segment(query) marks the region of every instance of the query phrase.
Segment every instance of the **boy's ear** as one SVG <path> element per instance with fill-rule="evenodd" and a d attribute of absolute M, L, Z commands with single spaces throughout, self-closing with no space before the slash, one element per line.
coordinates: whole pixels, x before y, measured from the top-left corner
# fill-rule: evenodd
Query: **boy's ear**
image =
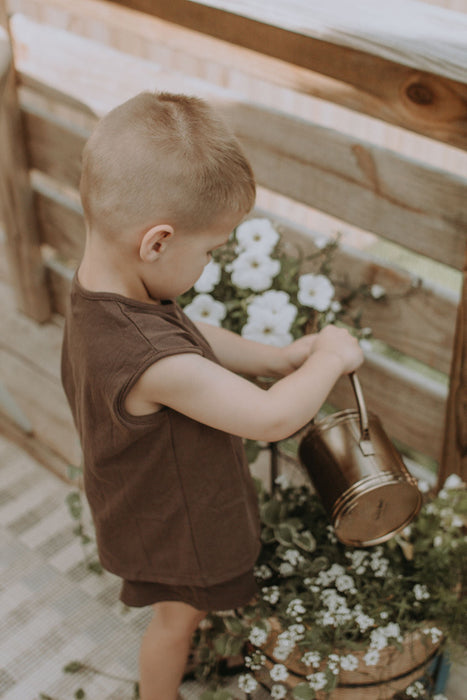
<path fill-rule="evenodd" d="M 166 242 L 174 233 L 173 227 L 167 224 L 162 224 L 150 228 L 143 236 L 140 244 L 139 253 L 140 257 L 143 262 L 153 262 L 157 260 L 165 249 Z"/>

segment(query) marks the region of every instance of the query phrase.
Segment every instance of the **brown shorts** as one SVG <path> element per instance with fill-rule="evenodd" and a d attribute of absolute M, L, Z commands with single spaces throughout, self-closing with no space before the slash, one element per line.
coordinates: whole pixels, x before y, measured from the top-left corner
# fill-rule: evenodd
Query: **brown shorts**
<path fill-rule="evenodd" d="M 244 574 L 231 580 L 207 587 L 170 585 L 154 582 L 130 581 L 124 579 L 119 599 L 125 604 L 132 607 L 142 607 L 164 601 L 175 601 L 184 602 L 199 610 L 206 612 L 228 610 L 246 606 L 258 591 L 252 569 Z"/>

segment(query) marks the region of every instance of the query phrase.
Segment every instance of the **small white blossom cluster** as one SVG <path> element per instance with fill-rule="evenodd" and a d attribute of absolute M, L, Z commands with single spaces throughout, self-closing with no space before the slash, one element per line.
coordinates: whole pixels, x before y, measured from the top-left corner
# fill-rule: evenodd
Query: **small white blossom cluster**
<path fill-rule="evenodd" d="M 274 684 L 271 688 L 271 697 L 275 700 L 282 700 L 287 697 L 287 691 L 286 687 L 282 685 Z"/>
<path fill-rule="evenodd" d="M 301 660 L 304 665 L 308 666 L 312 666 L 317 669 L 318 669 L 321 663 L 321 656 L 318 652 L 312 651 L 308 651 L 302 656 Z"/>
<path fill-rule="evenodd" d="M 321 690 L 325 688 L 327 683 L 327 679 L 324 672 L 316 672 L 318 673 L 311 674 L 306 677 L 308 681 L 310 686 L 313 690 L 317 691 Z"/>
<path fill-rule="evenodd" d="M 301 554 L 297 549 L 287 549 L 283 555 L 283 560 L 291 564 L 294 568 L 305 561 L 304 557 Z"/>
<path fill-rule="evenodd" d="M 376 578 L 383 578 L 387 575 L 389 567 L 389 562 L 387 558 L 383 556 L 384 552 L 383 547 L 376 547 L 371 553 L 365 550 L 356 549 L 351 552 L 346 552 L 345 556 L 351 560 L 351 568 L 355 570 L 356 574 L 361 575 L 366 574 L 369 568 Z"/>
<path fill-rule="evenodd" d="M 251 693 L 257 689 L 258 685 L 256 680 L 252 674 L 241 674 L 238 679 L 238 685 L 240 689 L 246 693 Z"/>
<path fill-rule="evenodd" d="M 417 601 L 421 601 L 430 599 L 430 594 L 426 585 L 422 584 L 416 584 L 413 589 L 414 595 Z"/>
<path fill-rule="evenodd" d="M 270 568 L 266 565 L 263 564 L 254 568 L 254 574 L 256 578 L 262 580 L 266 580 L 272 577 L 272 572 Z"/>
<path fill-rule="evenodd" d="M 423 629 L 422 632 L 426 635 L 431 637 L 431 640 L 433 644 L 437 644 L 441 639 L 443 636 L 443 632 L 438 628 L 433 626 L 433 627 Z"/>
<path fill-rule="evenodd" d="M 295 639 L 288 629 L 279 634 L 273 652 L 273 656 L 280 661 L 285 661 L 293 651 L 295 647 Z"/>
<path fill-rule="evenodd" d="M 416 681 L 405 690 L 405 694 L 410 697 L 416 698 L 424 696 L 426 690 L 424 684 L 420 681 Z"/>
<path fill-rule="evenodd" d="M 251 655 L 246 655 L 244 658 L 245 665 L 248 669 L 253 670 L 259 670 L 263 666 L 266 661 L 266 656 L 259 651 L 255 650 Z"/>
<path fill-rule="evenodd" d="M 287 615 L 293 618 L 298 622 L 302 622 L 302 615 L 306 613 L 306 609 L 304 605 L 302 600 L 298 598 L 291 600 L 288 605 L 286 611 L 286 615 Z"/>
<path fill-rule="evenodd" d="M 282 681 L 286 681 L 289 675 L 287 668 L 282 664 L 275 664 L 270 671 L 270 676 L 272 680 L 278 682 Z"/>
<path fill-rule="evenodd" d="M 262 646 L 266 641 L 268 637 L 268 633 L 264 630 L 256 626 L 251 629 L 249 636 L 249 641 L 255 646 Z"/>
<path fill-rule="evenodd" d="M 280 597 L 280 590 L 278 586 L 270 586 L 268 587 L 263 587 L 261 591 L 263 600 L 264 600 L 272 605 L 274 605 L 279 601 Z"/>

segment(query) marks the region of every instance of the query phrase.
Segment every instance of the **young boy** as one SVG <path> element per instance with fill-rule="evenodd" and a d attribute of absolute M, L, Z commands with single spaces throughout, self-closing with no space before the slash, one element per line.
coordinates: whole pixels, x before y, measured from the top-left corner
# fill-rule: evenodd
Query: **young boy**
<path fill-rule="evenodd" d="M 130 606 L 152 605 L 155 613 L 142 640 L 140 656 L 140 686 L 142 700 L 173 700 L 177 695 L 193 632 L 207 611 L 235 608 L 246 604 L 257 591 L 252 571 L 259 551 L 259 523 L 256 497 L 240 438 L 276 441 L 293 434 L 315 415 L 340 375 L 354 371 L 363 361 L 358 342 L 344 330 L 331 327 L 281 348 L 256 343 L 214 326 L 192 323 L 173 300 L 194 285 L 215 248 L 222 246 L 253 205 L 255 194 L 254 176 L 235 138 L 204 101 L 180 95 L 142 93 L 110 112 L 97 126 L 84 149 L 81 192 L 87 228 L 85 252 L 73 283 L 62 354 L 63 383 L 81 439 L 84 459 L 84 485 L 95 523 L 99 553 L 103 566 L 123 579 L 121 599 Z M 278 377 L 277 381 L 267 392 L 239 375 Z"/>

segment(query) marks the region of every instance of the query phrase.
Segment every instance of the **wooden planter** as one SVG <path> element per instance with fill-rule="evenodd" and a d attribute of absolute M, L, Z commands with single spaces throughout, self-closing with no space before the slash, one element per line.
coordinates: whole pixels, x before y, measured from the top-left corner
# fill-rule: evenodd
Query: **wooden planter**
<path fill-rule="evenodd" d="M 363 659 L 367 650 L 348 651 L 359 660 L 359 665 L 354 671 L 340 671 L 338 686 L 329 695 L 319 690 L 316 695 L 317 700 L 356 700 L 388 700 L 397 692 L 402 690 L 421 677 L 440 647 L 442 639 L 434 644 L 428 636 L 416 631 L 406 635 L 403 641 L 403 650 L 399 651 L 395 646 L 388 646 L 380 651 L 380 660 L 376 666 L 367 666 Z M 276 664 L 284 664 L 289 672 L 289 677 L 283 684 L 290 690 L 300 683 L 306 680 L 306 676 L 324 669 L 325 663 L 318 669 L 305 666 L 301 661 L 304 650 L 295 650 L 285 662 L 275 658 L 273 653 L 278 636 L 282 630 L 278 619 L 270 618 L 271 632 L 267 641 L 260 649 L 267 658 L 263 667 L 255 673 L 257 680 L 270 689 L 273 684 L 268 671 Z"/>

